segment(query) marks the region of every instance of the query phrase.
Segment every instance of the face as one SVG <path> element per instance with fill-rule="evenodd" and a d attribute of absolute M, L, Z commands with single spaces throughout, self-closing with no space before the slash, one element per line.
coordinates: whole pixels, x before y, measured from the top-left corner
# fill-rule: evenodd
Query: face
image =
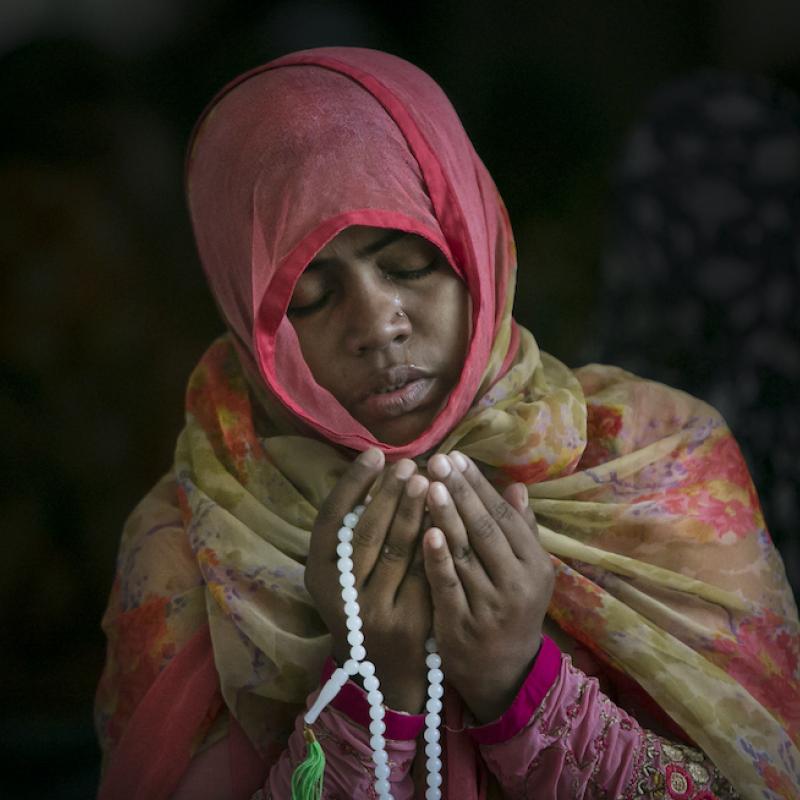
<path fill-rule="evenodd" d="M 344 229 L 320 251 L 297 281 L 287 313 L 296 331 L 303 355 L 317 383 L 332 393 L 344 408 L 380 441 L 394 445 L 407 443 L 426 431 L 459 380 L 469 341 L 470 301 L 466 287 L 437 248 L 422 237 L 390 229 L 356 226 Z"/>

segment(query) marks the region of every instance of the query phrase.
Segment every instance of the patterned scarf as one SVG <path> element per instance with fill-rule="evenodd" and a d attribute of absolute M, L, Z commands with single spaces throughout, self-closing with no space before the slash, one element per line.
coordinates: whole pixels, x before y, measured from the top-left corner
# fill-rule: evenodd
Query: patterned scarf
<path fill-rule="evenodd" d="M 800 739 L 797 614 L 780 561 L 770 541 L 743 459 L 725 424 L 711 407 L 687 395 L 614 368 L 592 365 L 573 372 L 539 350 L 525 330 L 517 359 L 505 376 L 482 396 L 439 450 L 459 449 L 480 463 L 498 486 L 521 480 L 527 483 L 543 541 L 558 571 L 549 615 L 570 635 L 637 682 L 711 758 L 745 797 L 796 797 L 800 788 L 797 746 Z M 178 441 L 175 470 L 185 533 L 173 551 L 141 563 L 141 536 L 123 539 L 118 579 L 105 622 L 111 655 L 100 695 L 100 724 L 110 747 L 151 681 L 198 627 L 208 621 L 225 705 L 264 754 L 283 747 L 296 713 L 316 681 L 331 644 L 303 584 L 303 566 L 316 510 L 349 461 L 341 451 L 316 439 L 256 431 L 248 384 L 227 336 L 211 346 L 191 377 L 187 398 L 187 424 Z M 169 585 L 198 570 L 203 582 L 174 593 Z M 150 509 L 140 509 L 127 530 L 142 531 L 142 517 L 158 510 L 152 499 Z"/>

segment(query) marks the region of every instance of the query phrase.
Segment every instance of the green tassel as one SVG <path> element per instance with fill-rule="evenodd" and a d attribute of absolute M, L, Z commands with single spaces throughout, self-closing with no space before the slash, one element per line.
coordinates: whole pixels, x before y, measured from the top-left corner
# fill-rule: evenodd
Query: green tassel
<path fill-rule="evenodd" d="M 325 755 L 311 728 L 306 725 L 304 732 L 307 750 L 307 756 L 294 770 L 291 782 L 292 800 L 321 800 L 322 796 L 325 765 Z"/>

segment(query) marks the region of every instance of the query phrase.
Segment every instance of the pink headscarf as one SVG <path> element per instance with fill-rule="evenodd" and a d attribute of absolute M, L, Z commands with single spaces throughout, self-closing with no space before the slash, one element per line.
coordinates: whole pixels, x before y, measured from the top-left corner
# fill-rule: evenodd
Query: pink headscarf
<path fill-rule="evenodd" d="M 356 48 L 322 48 L 285 56 L 239 77 L 216 96 L 197 124 L 187 166 L 187 195 L 200 256 L 216 300 L 244 355 L 263 380 L 270 394 L 306 427 L 332 442 L 357 451 L 377 444 L 391 458 L 420 455 L 435 446 L 467 412 L 485 375 L 493 340 L 501 322 L 514 259 L 513 241 L 506 213 L 490 175 L 475 152 L 449 100 L 431 78 L 411 64 L 386 53 Z M 437 246 L 466 283 L 472 302 L 472 338 L 460 380 L 431 426 L 414 441 L 397 447 L 379 442 L 312 378 L 286 311 L 296 281 L 315 254 L 343 228 L 353 225 L 394 228 L 423 236 Z"/>

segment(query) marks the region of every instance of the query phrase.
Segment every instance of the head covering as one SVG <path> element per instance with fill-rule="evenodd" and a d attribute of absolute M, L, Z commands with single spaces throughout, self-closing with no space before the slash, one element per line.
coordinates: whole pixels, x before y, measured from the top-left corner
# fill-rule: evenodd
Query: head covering
<path fill-rule="evenodd" d="M 186 425 L 176 447 L 175 469 L 135 511 L 123 534 L 115 586 L 104 621 L 110 652 L 98 694 L 98 730 L 111 763 L 103 787 L 110 798 L 138 763 L 135 742 L 169 741 L 167 766 L 154 765 L 147 775 L 148 798 L 168 797 L 190 756 L 209 736 L 208 723 L 245 732 L 268 765 L 279 754 L 305 696 L 316 684 L 331 641 L 304 586 L 304 565 L 316 513 L 353 455 L 373 440 L 336 409 L 329 413 L 306 371 L 282 312 L 303 265 L 345 224 L 378 224 L 416 231 L 438 245 L 465 281 L 473 301 L 473 337 L 460 383 L 430 430 L 404 448 L 384 448 L 390 455 L 459 449 L 475 460 L 498 489 L 515 480 L 527 483 L 543 546 L 551 553 L 557 580 L 548 614 L 561 628 L 629 678 L 702 748 L 745 798 L 761 797 L 766 786 L 800 787 L 794 764 L 800 763 L 800 654 L 797 613 L 740 452 L 718 412 L 698 399 L 615 368 L 593 365 L 574 372 L 539 350 L 531 334 L 520 328 L 518 347 L 512 342 L 513 246 L 500 200 L 440 90 L 416 68 L 391 56 L 364 50 L 326 49 L 288 56 L 246 75 L 221 95 L 201 122 L 189 167 L 189 192 L 200 252 L 218 301 L 234 333 L 211 345 L 188 381 Z M 247 372 L 256 370 L 266 388 L 266 428 L 257 430 Z M 313 435 L 300 435 L 283 421 L 294 414 Z M 221 695 L 208 692 L 208 676 L 218 681 Z M 162 705 L 165 691 L 174 696 L 168 716 Z M 324 178 L 340 169 L 341 183 Z M 447 771 L 465 764 L 449 758 Z"/>
<path fill-rule="evenodd" d="M 223 316 L 270 393 L 307 428 L 331 442 L 359 451 L 378 443 L 390 457 L 413 456 L 430 449 L 465 415 L 483 381 L 501 325 L 512 325 L 503 308 L 514 264 L 513 242 L 505 211 L 489 174 L 474 151 L 448 99 L 430 77 L 396 56 L 368 50 L 331 48 L 290 55 L 255 70 L 234 81 L 216 97 L 198 123 L 187 164 L 187 191 L 200 257 Z M 466 283 L 472 300 L 472 338 L 460 381 L 431 427 L 415 441 L 394 447 L 380 443 L 341 406 L 331 394 L 316 383 L 302 357 L 294 329 L 285 314 L 296 280 L 316 253 L 341 230 L 354 224 L 393 228 L 421 235 L 438 247 Z M 510 330 L 506 330 L 500 344 L 510 344 Z"/>

